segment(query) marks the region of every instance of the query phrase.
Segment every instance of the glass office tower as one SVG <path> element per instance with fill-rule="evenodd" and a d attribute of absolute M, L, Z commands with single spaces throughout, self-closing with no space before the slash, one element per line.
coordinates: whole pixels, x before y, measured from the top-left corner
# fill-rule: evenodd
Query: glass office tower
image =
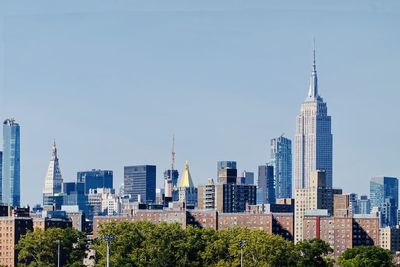
<path fill-rule="evenodd" d="M 6 119 L 3 124 L 3 149 L 2 172 L 1 188 L 2 202 L 3 204 L 10 205 L 16 207 L 20 206 L 20 127 L 18 123 L 16 123 L 14 119 Z"/>
<path fill-rule="evenodd" d="M 99 170 L 93 169 L 90 171 L 86 171 L 78 172 L 77 175 L 77 182 L 85 183 L 84 184 L 85 195 L 86 194 L 88 194 L 90 189 L 105 188 L 113 188 L 113 171 L 109 170 Z"/>
<path fill-rule="evenodd" d="M 390 226 L 395 226 L 397 222 L 398 196 L 398 179 L 394 177 L 373 177 L 370 182 L 370 197 L 371 207 L 376 207 L 379 209 L 381 216 L 381 227 Z"/>
<path fill-rule="evenodd" d="M 267 165 L 262 165 L 258 167 L 258 192 L 257 199 L 259 196 L 262 198 L 257 200 L 257 203 L 264 204 L 275 204 L 276 202 L 275 194 L 274 177 L 274 169 L 272 165 L 270 164 L 265 164 Z"/>
<path fill-rule="evenodd" d="M 271 163 L 274 168 L 275 192 L 276 198 L 292 198 L 292 144 L 290 139 L 281 136 L 271 140 Z"/>
<path fill-rule="evenodd" d="M 124 166 L 124 195 L 130 195 L 133 202 L 150 203 L 155 203 L 155 199 L 156 195 L 155 193 L 156 189 L 156 165 L 141 165 L 137 166 Z"/>

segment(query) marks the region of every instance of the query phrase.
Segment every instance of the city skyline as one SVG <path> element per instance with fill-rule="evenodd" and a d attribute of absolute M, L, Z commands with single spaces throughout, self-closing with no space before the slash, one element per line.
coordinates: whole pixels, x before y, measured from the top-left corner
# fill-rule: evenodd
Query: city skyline
<path fill-rule="evenodd" d="M 238 161 L 238 169 L 256 172 L 257 166 L 269 161 L 269 140 L 283 133 L 294 142 L 294 124 L 299 106 L 306 96 L 312 51 L 312 37 L 316 36 L 321 92 L 329 103 L 329 114 L 333 116 L 334 150 L 334 187 L 343 188 L 344 192 L 368 194 L 369 178 L 380 175 L 398 177 L 399 128 L 396 124 L 399 79 L 396 75 L 400 54 L 395 45 L 400 38 L 391 34 L 400 20 L 395 16 L 400 10 L 391 2 L 374 8 L 371 1 L 358 7 L 351 5 L 324 8 L 318 4 L 309 12 L 301 5 L 268 4 L 258 3 L 223 9 L 210 3 L 180 8 L 173 4 L 155 9 L 148 5 L 136 6 L 122 3 L 104 14 L 101 9 L 92 13 L 73 4 L 69 14 L 40 7 L 34 10 L 30 4 L 20 9 L 10 4 L 0 9 L 0 47 L 0 118 L 15 117 L 21 126 L 21 192 L 23 205 L 40 203 L 52 139 L 57 140 L 64 181 L 74 181 L 77 172 L 94 169 L 114 170 L 116 189 L 123 181 L 123 166 L 149 164 L 157 165 L 157 187 L 163 187 L 163 171 L 170 167 L 170 141 L 172 134 L 176 134 L 176 168 L 180 173 L 188 159 L 195 185 L 204 184 L 210 176 L 216 180 L 215 163 L 222 160 Z M 292 19 L 291 8 L 296 8 L 299 13 Z M 145 31 L 137 27 L 138 22 L 144 22 Z M 107 38 L 102 35 L 102 29 L 113 36 Z M 336 18 L 330 23 L 331 11 Z M 138 95 L 142 103 L 134 102 Z M 166 39 L 167 47 L 160 45 Z M 146 60 L 154 54 L 153 61 Z M 234 22 L 238 18 L 243 25 Z M 316 26 L 315 20 L 323 22 Z M 161 39 L 153 37 L 161 34 Z"/>

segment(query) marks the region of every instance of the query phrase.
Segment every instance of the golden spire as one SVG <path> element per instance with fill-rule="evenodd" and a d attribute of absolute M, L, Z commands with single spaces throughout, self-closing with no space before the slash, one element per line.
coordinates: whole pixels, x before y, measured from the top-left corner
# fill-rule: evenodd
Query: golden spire
<path fill-rule="evenodd" d="M 190 174 L 188 162 L 189 161 L 185 161 L 185 164 L 181 179 L 179 185 L 179 187 L 187 187 L 191 188 L 195 186 L 194 185 Z"/>

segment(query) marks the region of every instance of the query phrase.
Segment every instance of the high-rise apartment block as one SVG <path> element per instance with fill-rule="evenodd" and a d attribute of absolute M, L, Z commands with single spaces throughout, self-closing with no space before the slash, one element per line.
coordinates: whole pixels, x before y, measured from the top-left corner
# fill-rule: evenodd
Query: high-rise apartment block
<path fill-rule="evenodd" d="M 215 209 L 215 186 L 213 178 L 209 178 L 207 184 L 198 186 L 198 209 Z"/>
<path fill-rule="evenodd" d="M 90 189 L 105 188 L 113 188 L 113 171 L 109 170 L 99 170 L 93 169 L 90 171 L 86 171 L 78 172 L 77 175 L 77 182 L 85 183 L 84 184 L 84 188 L 85 194 L 88 194 Z"/>
<path fill-rule="evenodd" d="M 259 191 L 258 196 L 257 203 L 260 204 L 271 204 L 275 203 L 275 198 L 276 200 L 275 194 L 274 173 L 274 169 L 273 165 L 269 164 L 265 165 L 262 165 L 258 167 L 258 188 L 257 190 Z"/>
<path fill-rule="evenodd" d="M 380 247 L 389 250 L 394 253 L 400 251 L 400 229 L 398 225 L 396 227 L 392 227 L 388 226 L 383 228 L 380 228 Z"/>
<path fill-rule="evenodd" d="M 290 139 L 281 136 L 271 140 L 271 163 L 274 169 L 275 193 L 276 198 L 292 198 L 292 144 Z"/>
<path fill-rule="evenodd" d="M 215 184 L 215 208 L 220 212 L 226 213 L 239 212 L 244 212 L 246 209 L 246 205 L 252 205 L 256 204 L 256 185 L 240 185 L 229 183 L 231 184 L 225 183 L 227 184 Z"/>
<path fill-rule="evenodd" d="M 398 183 L 398 179 L 394 177 L 373 177 L 370 182 L 370 194 L 371 208 L 375 207 L 379 210 L 381 218 L 381 227 L 390 226 L 395 226 L 397 223 L 398 196 L 399 190 Z"/>
<path fill-rule="evenodd" d="M 215 209 L 220 212 L 226 213 L 233 212 L 244 212 L 246 209 L 246 205 L 252 205 L 256 204 L 256 186 L 247 184 L 238 184 L 236 162 L 234 161 L 220 161 L 218 164 L 218 183 L 215 185 L 213 180 L 210 178 L 208 184 L 199 186 L 198 195 L 198 205 L 199 209 Z"/>
<path fill-rule="evenodd" d="M 2 203 L 4 204 L 11 205 L 17 207 L 20 205 L 20 127 L 18 123 L 16 123 L 14 119 L 6 119 L 3 124 L 3 149 L 2 172 L 1 189 Z"/>
<path fill-rule="evenodd" d="M 310 182 L 308 187 L 300 189 L 296 189 L 295 196 L 295 242 L 303 240 L 303 221 L 305 213 L 311 210 L 320 210 L 322 209 L 327 210 L 327 214 L 332 215 L 333 213 L 333 197 L 334 193 L 341 193 L 340 190 L 333 190 L 327 183 L 326 172 L 318 170 L 312 172 Z"/>
<path fill-rule="evenodd" d="M 327 216 L 316 212 L 316 214 L 305 214 L 302 233 L 303 239 L 308 240 L 316 238 L 323 240 L 329 244 L 334 251 L 332 255 L 336 258 L 340 256 L 345 250 L 361 245 L 379 245 L 379 220 L 377 217 L 365 215 L 355 215 L 352 217 L 337 217 Z"/>
<path fill-rule="evenodd" d="M 140 165 L 136 166 L 124 166 L 124 195 L 130 195 L 133 202 L 153 203 L 155 202 L 156 180 L 156 165 Z"/>
<path fill-rule="evenodd" d="M 10 207 L 5 206 L 1 206 L 2 213 L 0 216 L 0 265 L 3 266 L 11 266 L 9 267 L 17 266 L 18 262 L 18 252 L 15 248 L 21 237 L 29 231 L 33 231 L 33 223 L 32 218 L 29 217 L 29 212 L 25 209 L 13 209 Z M 5 213 L 2 210 L 7 209 Z"/>
<path fill-rule="evenodd" d="M 296 189 L 306 188 L 310 186 L 310 181 L 311 173 L 316 170 L 324 170 L 326 173 L 326 183 L 327 187 L 332 188 L 332 171 L 333 137 L 331 131 L 331 118 L 328 114 L 327 109 L 327 105 L 318 93 L 318 82 L 315 59 L 315 49 L 314 52 L 314 59 L 312 72 L 311 76 L 308 96 L 301 106 L 301 110 L 296 120 L 295 146 L 294 159 L 294 180 Z"/>

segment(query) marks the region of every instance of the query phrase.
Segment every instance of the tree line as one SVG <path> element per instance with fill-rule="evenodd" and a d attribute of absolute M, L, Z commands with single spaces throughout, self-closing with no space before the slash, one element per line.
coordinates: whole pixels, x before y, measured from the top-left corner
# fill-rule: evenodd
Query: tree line
<path fill-rule="evenodd" d="M 99 237 L 89 245 L 87 238 L 81 233 L 72 229 L 62 229 L 36 230 L 25 235 L 20 241 L 17 246 L 19 266 L 57 266 L 58 242 L 60 242 L 61 266 L 83 266 L 83 260 L 86 256 L 89 249 L 93 250 L 95 266 L 105 266 L 106 260 L 106 241 L 101 237 L 106 235 L 115 237 L 110 243 L 110 266 L 166 266 L 193 266 L 216 267 L 240 266 L 242 256 L 244 266 L 296 266 L 300 267 L 325 266 L 333 266 L 335 262 L 330 255 L 333 251 L 329 244 L 319 239 L 298 242 L 296 245 L 276 235 L 271 235 L 262 230 L 252 230 L 245 228 L 234 228 L 218 231 L 208 228 L 195 228 L 190 226 L 184 229 L 177 223 L 170 224 L 162 223 L 157 225 L 149 222 L 126 222 L 114 223 L 110 222 L 102 225 L 99 232 Z M 378 247 L 368 247 L 360 246 L 348 250 L 339 257 L 336 264 L 345 267 L 393 266 L 391 252 Z"/>

